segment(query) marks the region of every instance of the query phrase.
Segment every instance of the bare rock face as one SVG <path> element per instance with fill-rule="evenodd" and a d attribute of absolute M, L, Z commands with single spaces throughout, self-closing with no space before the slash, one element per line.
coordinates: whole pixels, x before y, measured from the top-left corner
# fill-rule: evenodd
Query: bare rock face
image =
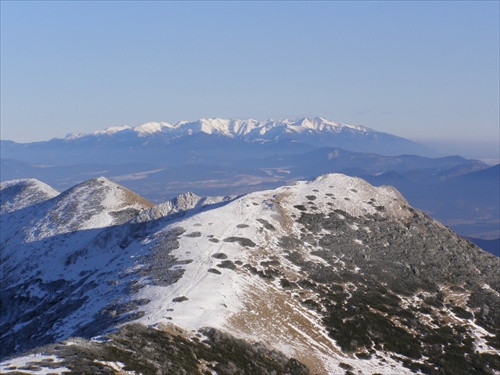
<path fill-rule="evenodd" d="M 494 374 L 500 370 L 500 259 L 483 251 L 411 206 L 393 187 L 376 188 L 361 179 L 333 174 L 273 190 L 253 193 L 237 198 L 206 199 L 187 193 L 173 201 L 152 207 L 130 192 L 125 193 L 105 180 L 92 180 L 62 194 L 57 203 L 44 202 L 2 215 L 11 218 L 27 209 L 39 221 L 1 221 L 9 227 L 2 226 L 4 280 L 1 297 L 2 357 L 12 356 L 29 349 L 58 358 L 57 365 L 74 371 L 104 373 L 111 368 L 121 371 L 208 373 L 236 373 L 252 368 L 253 373 L 394 373 Z M 135 342 L 148 346 L 147 356 L 140 360 L 137 353 Z M 4 360 L 2 372 L 14 363 L 34 360 L 30 358 Z M 54 344 L 72 336 L 82 338 L 37 350 L 38 345 Z M 49 217 L 64 216 L 53 223 L 57 229 L 51 229 Z M 104 334 L 105 341 L 86 340 Z M 85 203 L 72 199 L 84 196 Z"/>

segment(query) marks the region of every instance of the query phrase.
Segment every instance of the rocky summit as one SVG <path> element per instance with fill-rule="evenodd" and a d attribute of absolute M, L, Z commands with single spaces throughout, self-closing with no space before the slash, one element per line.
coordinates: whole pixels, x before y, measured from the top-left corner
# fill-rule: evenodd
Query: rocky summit
<path fill-rule="evenodd" d="M 104 178 L 87 181 L 59 194 L 36 180 L 20 180 L 2 183 L 1 248 L 0 371 L 7 374 L 46 373 L 110 374 L 500 374 L 500 259 L 487 253 L 414 208 L 393 187 L 374 187 L 361 179 L 333 173 L 272 190 L 256 192 L 242 196 L 202 198 L 188 193 L 156 206 L 132 192 Z"/>

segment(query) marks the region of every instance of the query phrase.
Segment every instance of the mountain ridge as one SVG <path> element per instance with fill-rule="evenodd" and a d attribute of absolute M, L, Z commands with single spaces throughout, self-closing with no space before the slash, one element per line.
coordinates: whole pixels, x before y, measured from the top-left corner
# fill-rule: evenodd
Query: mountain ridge
<path fill-rule="evenodd" d="M 202 118 L 194 122 L 188 121 L 180 121 L 174 124 L 163 122 L 148 122 L 135 126 L 116 126 L 88 133 L 72 133 L 63 138 L 66 140 L 72 140 L 83 137 L 101 135 L 112 135 L 124 131 L 128 132 L 132 131 L 140 137 L 149 136 L 156 133 L 172 133 L 178 136 L 186 133 L 191 134 L 201 132 L 208 134 L 217 134 L 232 137 L 242 137 L 257 138 L 264 135 L 270 131 L 282 128 L 289 131 L 294 131 L 298 133 L 302 131 L 316 131 L 339 132 L 346 129 L 351 129 L 364 132 L 377 132 L 374 130 L 358 125 L 354 125 L 342 124 L 319 117 L 311 118 L 304 117 L 297 120 L 284 119 L 279 121 L 271 120 L 260 121 L 251 119 L 246 120 L 238 119 L 216 118 Z"/>
<path fill-rule="evenodd" d="M 103 177 L 85 181 L 61 193 L 56 194 L 49 199 L 37 200 L 29 204 L 25 203 L 20 209 L 11 210 L 4 215 L 3 225 L 7 227 L 6 221 L 13 220 L 32 230 L 27 232 L 27 237 L 21 241 L 33 241 L 68 232 L 106 227 L 123 223 L 135 216 L 142 210 L 152 207 L 153 204 L 127 189 Z M 1 230 L 5 241 L 9 242 L 17 235 L 11 233 L 7 230 Z M 1 183 L 0 188 L 0 193 L 4 194 L 5 190 L 11 188 L 11 184 Z M 23 185 L 24 180 L 17 180 L 14 184 Z M 22 195 L 30 195 L 31 191 L 21 191 Z M 31 179 L 26 182 L 35 180 Z"/>

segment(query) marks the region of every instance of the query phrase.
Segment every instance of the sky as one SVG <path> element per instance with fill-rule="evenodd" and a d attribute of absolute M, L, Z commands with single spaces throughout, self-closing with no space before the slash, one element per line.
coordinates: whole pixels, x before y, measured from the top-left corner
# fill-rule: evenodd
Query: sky
<path fill-rule="evenodd" d="M 306 1 L 226 2 L 108 1 L 9 1 L 1 0 L 0 103 L 1 116 L 0 139 L 21 142 L 31 142 L 63 137 L 69 133 L 89 132 L 113 126 L 139 124 L 152 121 L 174 122 L 212 117 L 266 120 L 320 116 L 337 122 L 360 125 L 415 140 L 446 144 L 452 147 L 473 147 L 498 153 L 500 134 L 499 1 Z"/>

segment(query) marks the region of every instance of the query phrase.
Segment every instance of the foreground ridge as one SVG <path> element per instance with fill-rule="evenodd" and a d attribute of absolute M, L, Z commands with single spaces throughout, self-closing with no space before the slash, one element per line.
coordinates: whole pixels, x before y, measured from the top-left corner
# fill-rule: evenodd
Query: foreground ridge
<path fill-rule="evenodd" d="M 246 366 L 258 366 L 260 372 L 308 373 L 330 374 L 351 372 L 397 374 L 418 372 L 464 374 L 500 372 L 500 260 L 457 236 L 449 229 L 409 206 L 403 196 L 392 187 L 373 187 L 364 180 L 331 173 L 314 180 L 239 197 L 201 198 L 188 193 L 173 201 L 156 206 L 145 204 L 119 216 L 119 221 L 106 222 L 95 220 L 117 210 L 116 205 L 103 205 L 97 210 L 85 210 L 85 223 L 102 223 L 77 227 L 75 231 L 46 231 L 49 216 L 65 223 L 65 215 L 76 218 L 83 214 L 79 202 L 75 200 L 72 213 L 62 212 L 52 202 L 73 195 L 74 188 L 55 197 L 2 215 L 2 263 L 3 267 L 2 304 L 10 309 L 1 310 L 2 357 L 12 357 L 26 350 L 45 351 L 57 366 L 73 371 L 96 360 L 103 362 L 97 367 L 136 372 L 141 365 L 132 352 L 119 354 L 123 345 L 143 337 L 153 337 L 150 348 L 154 364 L 162 342 L 176 342 L 171 354 L 189 346 L 199 359 L 175 362 L 175 355 L 167 355 L 172 366 L 196 366 L 198 373 L 233 373 Z M 239 363 L 213 342 L 215 336 L 238 341 L 237 347 L 252 345 L 265 357 L 249 355 Z M 35 359 L 26 355 L 23 359 L 4 359 L 1 372 L 13 370 Z M 81 185 L 89 198 L 110 184 L 103 179 Z M 40 219 L 23 222 L 12 218 L 33 214 Z M 49 349 L 35 349 L 40 345 L 53 344 L 62 340 L 70 340 Z M 80 363 L 73 355 L 74 351 L 87 350 Z M 220 353 L 218 358 L 208 354 L 199 355 L 201 349 Z M 262 358 L 269 357 L 281 360 L 263 365 Z M 128 205 L 143 201 L 138 197 L 127 201 Z"/>

